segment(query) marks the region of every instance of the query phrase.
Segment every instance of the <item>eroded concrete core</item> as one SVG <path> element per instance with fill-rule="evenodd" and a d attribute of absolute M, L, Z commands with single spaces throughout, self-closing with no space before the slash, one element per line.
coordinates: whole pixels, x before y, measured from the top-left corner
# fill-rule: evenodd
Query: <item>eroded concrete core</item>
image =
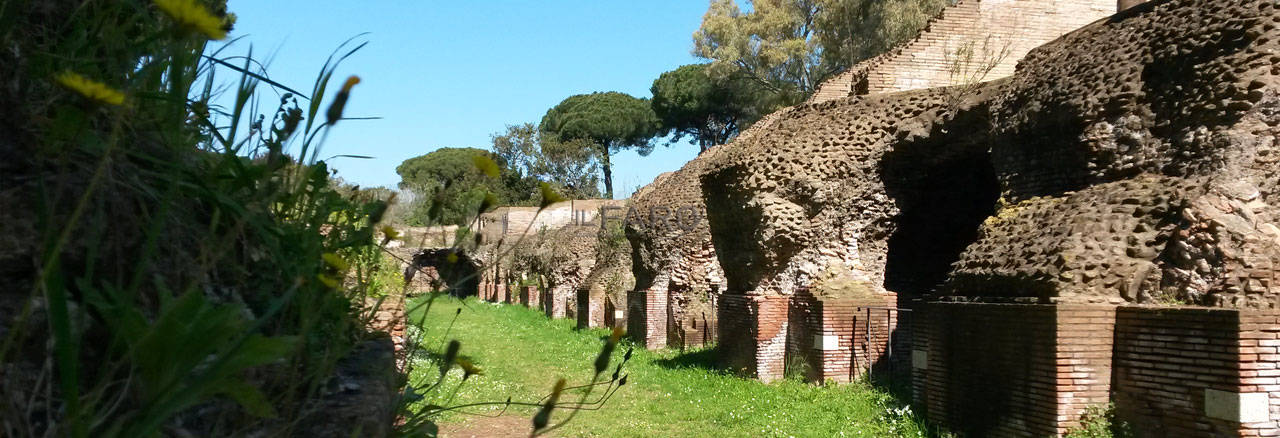
<path fill-rule="evenodd" d="M 1274 207 L 1279 201 L 1276 148 L 1278 15 L 1274 2 L 1185 0 L 1146 3 L 1085 27 L 1030 52 L 1012 77 L 983 84 L 854 97 L 796 107 L 779 114 L 768 129 L 732 143 L 706 163 L 701 178 L 712 240 L 731 293 L 790 295 L 801 289 L 894 291 L 907 299 L 933 293 L 974 297 L 1016 297 L 1058 301 L 1113 302 L 1180 301 L 1226 307 L 1275 307 L 1280 289 L 1271 276 L 1280 251 Z"/>

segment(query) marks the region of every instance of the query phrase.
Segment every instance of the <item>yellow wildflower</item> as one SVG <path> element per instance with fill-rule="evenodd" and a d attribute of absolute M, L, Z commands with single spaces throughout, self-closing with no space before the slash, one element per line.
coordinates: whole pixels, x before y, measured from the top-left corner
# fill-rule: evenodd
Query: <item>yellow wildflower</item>
<path fill-rule="evenodd" d="M 341 119 L 352 88 L 362 80 L 357 76 L 351 75 L 344 83 L 326 112 L 326 119 L 328 124 L 332 125 Z"/>
<path fill-rule="evenodd" d="M 472 375 L 483 375 L 483 370 L 474 365 L 472 362 L 464 358 L 457 358 L 456 362 L 464 371 L 464 379 Z"/>
<path fill-rule="evenodd" d="M 380 228 L 387 240 L 398 240 L 400 237 L 400 233 L 393 227 L 389 225 L 386 225 Z"/>
<path fill-rule="evenodd" d="M 473 156 L 473 162 L 476 168 L 491 178 L 498 179 L 500 172 L 499 167 L 494 160 L 483 154 L 477 154 Z"/>
<path fill-rule="evenodd" d="M 545 182 L 540 182 L 539 188 L 542 199 L 540 204 L 540 208 L 545 208 L 555 203 L 564 201 L 566 198 L 555 192 L 549 184 Z"/>
<path fill-rule="evenodd" d="M 342 93 L 349 93 L 353 86 L 360 83 L 361 79 L 355 75 L 350 75 L 346 80 L 343 86 L 340 91 Z"/>
<path fill-rule="evenodd" d="M 204 35 L 213 40 L 220 40 L 226 37 L 226 21 L 210 12 L 206 7 L 195 0 L 153 0 L 155 5 L 178 24 L 187 29 L 192 30 Z"/>
<path fill-rule="evenodd" d="M 611 334 L 609 339 L 611 343 L 617 343 L 625 333 L 623 328 L 615 326 L 612 330 Z"/>
<path fill-rule="evenodd" d="M 317 279 L 322 283 L 330 288 L 334 289 L 338 288 L 338 281 L 335 279 L 324 274 L 317 274 Z"/>
<path fill-rule="evenodd" d="M 327 265 L 340 272 L 345 272 L 348 268 L 348 264 L 342 257 L 334 253 L 322 253 L 322 258 Z"/>
<path fill-rule="evenodd" d="M 89 99 L 100 103 L 112 105 L 121 105 L 125 97 L 123 93 L 110 87 L 103 83 L 91 80 L 75 73 L 69 72 L 65 72 L 55 76 L 55 81 L 60 85 Z"/>
<path fill-rule="evenodd" d="M 446 257 L 446 261 L 450 264 L 453 264 L 458 262 L 458 255 L 455 253 L 450 252 Z"/>

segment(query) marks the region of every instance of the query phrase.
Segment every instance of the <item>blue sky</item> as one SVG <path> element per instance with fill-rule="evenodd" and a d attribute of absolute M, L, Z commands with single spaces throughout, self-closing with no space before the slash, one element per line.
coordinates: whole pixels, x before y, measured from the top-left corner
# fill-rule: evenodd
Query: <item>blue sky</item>
<path fill-rule="evenodd" d="M 365 186 L 394 186 L 400 180 L 394 169 L 401 161 L 443 147 L 489 147 L 489 136 L 510 124 L 539 121 L 546 110 L 570 95 L 600 91 L 618 91 L 649 98 L 649 86 L 661 73 L 699 60 L 690 54 L 692 35 L 708 5 L 707 1 L 447 1 L 373 0 L 351 1 L 231 0 L 228 9 L 239 17 L 233 37 L 245 36 L 231 53 L 241 53 L 252 44 L 255 58 L 270 58 L 270 77 L 300 90 L 308 90 L 326 57 L 343 41 L 364 31 L 369 45 L 345 62 L 335 76 L 335 83 L 353 73 L 363 78 L 353 91 L 346 116 L 379 116 L 381 120 L 343 122 L 332 131 L 321 155 L 354 154 L 375 156 L 373 160 L 337 159 L 330 162 L 343 179 Z M 675 170 L 696 155 L 697 146 L 684 144 L 658 148 L 647 158 L 628 151 L 614 156 L 615 197 L 625 197 L 663 172 Z"/>

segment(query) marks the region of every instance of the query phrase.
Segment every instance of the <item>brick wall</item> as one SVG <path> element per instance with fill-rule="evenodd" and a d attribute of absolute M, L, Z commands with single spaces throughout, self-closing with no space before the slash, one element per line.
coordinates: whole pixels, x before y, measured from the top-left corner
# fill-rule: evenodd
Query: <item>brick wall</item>
<path fill-rule="evenodd" d="M 1138 437 L 1280 437 L 1280 311 L 1244 311 L 1228 309 L 1049 304 L 931 303 L 923 305 L 916 324 L 915 349 L 912 354 L 914 401 L 932 421 L 971 436 L 1060 436 L 1078 425 L 1080 416 L 1088 407 L 1114 403 L 1118 419 L 1129 423 Z"/>
<path fill-rule="evenodd" d="M 666 289 L 668 282 L 666 278 L 659 278 L 652 282 L 654 286 L 644 290 L 627 292 L 628 307 L 627 314 L 628 332 L 633 339 L 648 349 L 655 349 L 667 347 L 668 298 Z"/>
<path fill-rule="evenodd" d="M 505 303 L 509 302 L 507 295 L 507 285 L 501 281 L 496 281 L 493 286 L 493 302 L 500 303 Z"/>
<path fill-rule="evenodd" d="M 1087 306 L 968 303 L 929 303 L 921 306 L 912 355 L 914 393 L 917 407 L 926 410 L 930 420 L 970 436 L 997 437 L 1010 436 L 1058 436 L 1077 423 L 1080 411 L 1090 404 L 1105 403 L 1110 382 L 1110 357 L 1114 308 L 1107 306 Z"/>
<path fill-rule="evenodd" d="M 1265 393 L 1265 408 L 1259 421 L 1242 424 L 1240 430 L 1240 437 L 1280 436 L 1280 311 L 1241 311 L 1239 319 L 1240 323 L 1238 344 L 1240 385 L 1237 391 L 1242 394 L 1254 394 Z"/>
<path fill-rule="evenodd" d="M 1275 312 L 1246 312 L 1224 309 L 1167 309 L 1136 307 L 1124 307 L 1117 311 L 1114 391 L 1118 417 L 1130 423 L 1140 437 L 1245 436 L 1280 436 L 1280 372 L 1277 348 L 1280 344 L 1280 316 Z M 1251 395 L 1263 399 L 1260 417 L 1241 424 L 1241 417 L 1227 418 L 1233 412 L 1218 412 L 1228 404 L 1233 404 L 1236 411 Z"/>
<path fill-rule="evenodd" d="M 567 313 L 567 307 L 572 290 L 562 285 L 552 286 L 543 296 L 544 301 L 543 308 L 547 316 L 551 318 L 565 318 Z"/>
<path fill-rule="evenodd" d="M 1112 354 L 1116 315 L 1116 308 L 1108 305 L 1072 305 L 1060 304 L 1055 306 L 1056 314 L 1056 343 L 1054 359 L 1055 363 L 1057 400 L 1056 433 L 1062 435 L 1070 429 L 1080 425 L 1079 420 L 1088 407 L 1105 405 L 1110 399 L 1109 391 L 1112 377 Z"/>
<path fill-rule="evenodd" d="M 589 288 L 580 288 L 577 292 L 577 327 L 581 329 L 590 328 L 599 328 L 605 326 L 604 315 L 604 299 L 600 296 L 592 297 Z"/>
<path fill-rule="evenodd" d="M 956 81 L 951 74 L 948 57 L 954 58 L 955 51 L 967 43 L 975 46 L 975 58 L 982 57 L 982 46 L 986 43 L 992 58 L 1007 46 L 1007 56 L 981 80 L 988 81 L 1012 75 L 1018 62 L 1031 50 L 1085 25 L 1114 13 L 1118 4 L 1112 0 L 961 0 L 956 4 L 945 9 L 914 39 L 884 54 L 862 62 L 823 83 L 808 102 L 816 103 L 859 94 L 871 94 L 954 85 Z"/>
<path fill-rule="evenodd" d="M 756 378 L 764 382 L 770 382 L 783 379 L 785 370 L 784 361 L 786 357 L 790 296 L 727 293 L 720 297 L 718 311 L 719 330 L 718 351 L 722 366 L 737 373 Z"/>
<path fill-rule="evenodd" d="M 373 332 L 382 332 L 389 335 L 393 344 L 396 368 L 401 373 L 406 372 L 408 353 L 407 323 L 404 296 L 396 294 L 392 294 L 383 299 L 365 298 L 365 311 L 373 314 L 368 323 L 368 329 Z"/>
<path fill-rule="evenodd" d="M 626 316 L 625 303 L 615 303 L 612 297 L 605 299 L 604 310 L 604 322 L 606 327 L 620 327 L 627 328 L 627 321 Z"/>
<path fill-rule="evenodd" d="M 838 299 L 818 298 L 803 291 L 793 296 L 767 296 L 756 294 L 726 294 L 720 297 L 718 316 L 719 352 L 723 365 L 736 372 L 768 382 L 789 375 L 799 375 L 813 383 L 849 383 L 873 368 L 878 373 L 892 373 L 896 370 L 899 378 L 907 378 L 907 362 L 910 357 L 910 338 L 902 335 L 910 332 L 899 325 L 899 311 L 886 309 L 896 306 L 896 295 L 891 293 L 871 297 Z M 891 348 L 895 351 L 893 364 L 888 359 Z"/>
<path fill-rule="evenodd" d="M 537 286 L 524 286 L 521 298 L 522 299 L 521 303 L 529 308 L 540 308 L 541 300 L 540 292 Z"/>
<path fill-rule="evenodd" d="M 906 377 L 907 363 L 911 353 L 909 329 L 901 325 L 903 312 L 889 309 L 896 307 L 897 295 L 890 293 L 878 297 L 838 300 L 827 300 L 820 302 L 822 330 L 817 336 L 835 336 L 834 343 L 828 338 L 816 346 L 815 351 L 821 358 L 821 381 L 831 380 L 837 383 L 847 383 L 858 379 L 868 372 L 891 379 Z"/>

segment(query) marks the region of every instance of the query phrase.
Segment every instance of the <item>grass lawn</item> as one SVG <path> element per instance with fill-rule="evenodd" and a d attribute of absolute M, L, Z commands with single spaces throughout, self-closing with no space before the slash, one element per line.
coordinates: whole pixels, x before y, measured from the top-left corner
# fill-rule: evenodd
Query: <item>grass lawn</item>
<path fill-rule="evenodd" d="M 599 411 L 582 411 L 572 422 L 554 433 L 560 436 L 710 436 L 847 437 L 933 436 L 901 403 L 880 390 L 861 383 L 836 387 L 819 387 L 789 380 L 768 385 L 713 370 L 709 364 L 715 362 L 712 350 L 649 352 L 637 348 L 623 373 L 629 374 L 628 383 Z M 489 304 L 472 299 L 437 299 L 426 320 L 424 343 L 429 350 L 440 351 L 448 338 L 461 341 L 461 356 L 469 358 L 484 371 L 484 375 L 471 377 L 448 405 L 477 402 L 513 400 L 536 401 L 549 392 L 558 377 L 568 378 L 570 386 L 590 381 L 593 363 L 607 330 L 578 331 L 571 320 L 550 320 L 539 312 L 518 306 Z M 416 360 L 415 382 L 439 375 L 435 364 L 425 357 Z M 480 420 L 470 416 L 447 415 L 439 420 L 443 424 Z M 505 415 L 531 419 L 533 409 L 512 409 Z M 619 361 L 630 343 L 624 340 L 614 357 Z M 459 307 L 462 311 L 446 336 L 445 332 Z M 553 423 L 568 413 L 557 410 L 551 419 Z M 562 401 L 577 401 L 577 395 L 567 392 Z M 442 397 L 446 397 L 455 385 L 446 384 Z M 604 378 L 612 373 L 612 363 Z M 481 412 L 496 413 L 500 408 Z"/>

